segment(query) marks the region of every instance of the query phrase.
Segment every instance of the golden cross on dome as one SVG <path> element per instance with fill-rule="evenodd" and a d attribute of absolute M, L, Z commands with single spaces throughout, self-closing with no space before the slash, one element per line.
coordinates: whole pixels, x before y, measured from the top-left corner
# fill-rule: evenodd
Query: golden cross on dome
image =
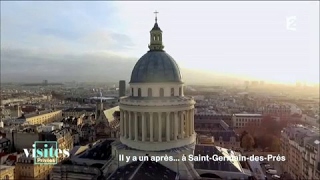
<path fill-rule="evenodd" d="M 160 12 L 156 11 L 154 12 L 155 16 L 155 21 L 157 24 L 157 14 Z"/>

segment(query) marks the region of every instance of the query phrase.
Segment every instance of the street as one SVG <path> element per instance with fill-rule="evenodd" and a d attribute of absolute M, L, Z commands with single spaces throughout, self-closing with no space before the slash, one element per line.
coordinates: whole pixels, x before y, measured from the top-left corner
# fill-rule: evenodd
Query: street
<path fill-rule="evenodd" d="M 277 171 L 277 175 L 281 176 L 280 175 L 282 172 L 280 167 L 280 163 L 282 162 L 272 161 L 267 161 L 273 168 L 274 169 Z M 267 177 L 268 180 L 271 180 L 272 179 L 272 175 L 267 173 L 266 172 L 265 164 L 263 165 L 261 165 L 261 166 L 263 170 L 263 171 Z"/>

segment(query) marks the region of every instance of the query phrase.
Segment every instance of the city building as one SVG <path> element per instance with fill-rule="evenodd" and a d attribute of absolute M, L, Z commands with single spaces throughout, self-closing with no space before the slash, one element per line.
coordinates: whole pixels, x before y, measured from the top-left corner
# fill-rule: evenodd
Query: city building
<path fill-rule="evenodd" d="M 73 139 L 71 130 L 68 128 L 63 128 L 59 129 L 51 130 L 47 131 L 43 131 L 39 133 L 39 140 L 37 141 L 56 141 L 58 144 L 59 149 L 64 149 L 71 150 L 73 147 Z"/>
<path fill-rule="evenodd" d="M 240 143 L 240 139 L 239 137 L 233 129 L 226 123 L 222 120 L 218 120 L 200 119 L 195 120 L 195 131 L 200 135 L 205 135 L 211 138 L 212 140 L 212 144 L 226 148 L 231 149 L 235 151 L 239 151 L 241 150 Z M 207 142 L 207 138 L 203 141 Z M 203 142 L 201 140 L 201 138 L 199 142 Z"/>
<path fill-rule="evenodd" d="M 211 122 L 215 122 L 220 120 L 224 120 L 223 121 L 228 124 L 227 125 L 231 126 L 233 125 L 232 120 L 232 115 L 230 114 L 201 114 L 196 113 L 195 116 L 195 126 L 198 126 L 197 122 L 200 122 L 201 120 L 201 125 L 205 127 L 210 127 Z M 205 123 L 206 122 L 208 123 Z"/>
<path fill-rule="evenodd" d="M 0 165 L 0 179 L 3 180 L 11 180 L 16 179 L 15 176 L 15 166 L 12 166 Z"/>
<path fill-rule="evenodd" d="M 55 165 L 51 173 L 50 178 L 52 180 L 58 180 L 62 179 L 66 177 L 70 180 L 91 180 L 93 179 L 102 180 L 106 179 L 103 171 L 110 161 L 111 153 L 112 150 L 111 143 L 115 140 L 105 139 L 104 140 L 100 140 L 96 142 L 88 144 L 87 146 L 79 146 L 74 148 L 71 152 L 71 158 L 61 161 L 59 164 Z"/>
<path fill-rule="evenodd" d="M 271 116 L 280 117 L 280 119 L 285 119 L 287 120 L 291 115 L 291 106 L 287 104 L 278 104 L 272 103 L 274 104 L 268 104 L 265 106 L 260 110 L 263 115 L 267 115 Z"/>
<path fill-rule="evenodd" d="M 53 167 L 53 165 L 35 165 L 34 162 L 34 158 L 32 157 L 20 157 L 17 161 L 15 165 L 15 179 L 30 179 L 45 180 L 49 179 L 49 174 L 51 170 Z"/>
<path fill-rule="evenodd" d="M 5 138 L 0 135 L 0 152 L 7 152 L 9 151 L 11 147 L 11 143 L 9 139 L 7 138 Z"/>
<path fill-rule="evenodd" d="M 22 121 L 26 124 L 32 125 L 41 124 L 45 124 L 50 123 L 56 121 L 58 121 L 62 119 L 62 111 L 60 110 L 45 110 L 43 111 L 39 111 L 34 113 L 26 114 L 22 114 L 21 117 L 17 118 L 17 119 Z"/>
<path fill-rule="evenodd" d="M 83 114 L 87 116 L 89 116 L 96 113 L 96 108 L 92 107 L 94 108 L 75 107 L 77 108 L 69 108 L 65 110 L 63 110 L 62 116 L 65 117 L 71 117 L 69 116 L 75 117 L 79 117 L 83 115 Z"/>
<path fill-rule="evenodd" d="M 119 98 L 120 98 L 126 95 L 126 81 L 124 80 L 120 80 L 119 83 Z"/>
<path fill-rule="evenodd" d="M 3 114 L 8 117 L 14 118 L 21 117 L 22 113 L 22 111 L 21 106 L 17 105 L 13 105 L 15 106 L 9 106 L 2 109 Z"/>
<path fill-rule="evenodd" d="M 219 146 L 237 151 L 241 151 L 240 143 L 240 139 L 239 137 L 233 129 L 226 123 L 222 120 L 219 120 L 211 119 L 212 115 L 207 116 L 205 115 L 196 115 L 195 118 L 195 130 L 197 134 L 205 135 L 211 138 L 212 140 L 212 144 Z M 208 138 L 203 141 L 208 142 Z M 198 142 L 202 142 L 201 140 Z"/>
<path fill-rule="evenodd" d="M 162 37 L 162 30 L 158 27 L 157 18 L 154 26 L 150 32 L 150 38 L 149 51 L 139 59 L 134 68 L 131 75 L 130 86 L 131 92 L 130 96 L 121 98 L 120 101 L 120 141 L 116 141 L 112 144 L 113 148 L 112 155 L 115 159 L 108 168 L 109 172 L 113 172 L 119 175 L 112 174 L 108 179 L 116 179 L 121 177 L 123 173 L 126 173 L 127 169 L 121 167 L 126 166 L 131 167 L 138 163 L 132 161 L 126 162 L 119 159 L 118 154 L 124 154 L 128 156 L 137 156 L 170 155 L 177 159 L 182 157 L 183 153 L 184 155 L 192 154 L 196 140 L 196 134 L 194 130 L 194 106 L 195 102 L 192 97 L 184 96 L 183 90 L 184 84 L 182 80 L 179 68 L 177 64 L 173 58 L 163 50 Z M 172 171 L 179 169 L 179 177 L 182 179 L 195 179 L 200 177 L 193 168 L 191 162 L 181 162 L 174 163 L 162 160 L 158 162 L 147 162 L 140 166 L 148 167 L 154 171 L 158 169 L 166 169 L 163 173 L 170 171 L 170 175 L 178 172 Z M 137 177 L 144 179 L 150 178 L 150 173 L 146 172 Z"/>
<path fill-rule="evenodd" d="M 261 125 L 262 118 L 263 118 L 262 114 L 233 114 L 232 119 L 232 123 L 233 123 L 232 127 L 235 128 L 243 128 L 249 125 L 252 126 L 257 126 L 257 127 Z"/>
<path fill-rule="evenodd" d="M 49 175 L 53 167 L 53 165 L 40 165 L 34 164 L 34 159 L 33 157 L 29 157 L 23 156 L 24 157 L 20 157 L 16 163 L 16 170 L 15 177 L 18 179 L 38 179 L 42 180 L 49 179 Z M 73 147 L 73 139 L 71 134 L 68 129 L 64 128 L 60 129 L 58 129 L 51 131 L 45 131 L 49 129 L 43 129 L 45 130 L 39 133 L 38 134 L 38 141 L 56 141 L 59 149 L 64 149 L 71 150 Z M 61 155 L 58 159 L 58 163 L 66 158 Z M 28 147 L 23 147 L 26 148 Z"/>
<path fill-rule="evenodd" d="M 309 127 L 300 125 L 292 125 L 283 129 L 281 133 L 281 139 L 280 154 L 286 156 L 286 162 L 281 164 L 284 171 L 293 179 L 302 179 L 300 180 L 309 179 L 320 179 L 320 136 L 319 129 L 313 127 Z"/>

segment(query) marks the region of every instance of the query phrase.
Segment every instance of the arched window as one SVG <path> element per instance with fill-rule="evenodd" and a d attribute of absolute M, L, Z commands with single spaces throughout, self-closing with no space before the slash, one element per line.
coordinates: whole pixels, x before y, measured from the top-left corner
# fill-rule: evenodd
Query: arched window
<path fill-rule="evenodd" d="M 156 40 L 156 36 L 154 34 L 153 38 L 154 42 Z"/>
<path fill-rule="evenodd" d="M 171 96 L 174 96 L 174 88 L 171 88 Z"/>
<path fill-rule="evenodd" d="M 132 96 L 134 96 L 134 88 L 132 88 Z"/>
<path fill-rule="evenodd" d="M 150 88 L 148 88 L 148 97 L 152 97 L 152 89 Z"/>
<path fill-rule="evenodd" d="M 180 86 L 179 91 L 179 96 L 182 96 L 182 88 Z"/>
<path fill-rule="evenodd" d="M 158 35 L 158 41 L 160 41 L 160 35 Z"/>
<path fill-rule="evenodd" d="M 162 88 L 160 88 L 160 97 L 164 97 L 164 89 Z"/>
<path fill-rule="evenodd" d="M 141 88 L 138 88 L 138 97 L 141 97 Z"/>

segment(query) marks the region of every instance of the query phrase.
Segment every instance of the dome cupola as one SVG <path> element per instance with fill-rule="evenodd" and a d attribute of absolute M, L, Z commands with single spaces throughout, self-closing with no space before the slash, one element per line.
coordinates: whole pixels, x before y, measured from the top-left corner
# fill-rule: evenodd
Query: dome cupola
<path fill-rule="evenodd" d="M 168 54 L 163 50 L 164 48 L 162 40 L 162 31 L 159 26 L 157 20 L 157 15 L 155 18 L 155 22 L 154 26 L 150 32 L 150 38 L 149 51 L 139 59 L 134 68 L 132 72 L 131 77 L 130 83 L 158 83 L 175 82 L 182 83 L 182 79 L 180 71 L 178 66 L 174 59 Z M 155 12 L 156 15 L 159 12 Z"/>

